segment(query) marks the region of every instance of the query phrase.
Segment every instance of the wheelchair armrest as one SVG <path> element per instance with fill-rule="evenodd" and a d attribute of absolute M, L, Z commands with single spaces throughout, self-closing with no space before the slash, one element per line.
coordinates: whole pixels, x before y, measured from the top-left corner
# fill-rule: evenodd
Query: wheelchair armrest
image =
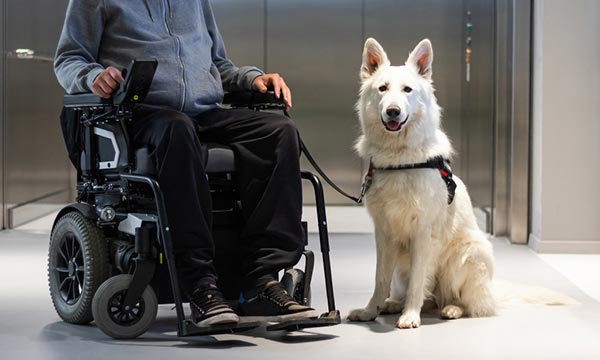
<path fill-rule="evenodd" d="M 264 93 L 253 91 L 242 91 L 238 92 L 225 93 L 223 104 L 236 108 L 243 107 L 271 109 L 280 109 L 285 107 L 285 104 L 282 98 L 278 99 L 275 96 L 274 92 L 271 91 Z"/>
<path fill-rule="evenodd" d="M 143 102 L 150 88 L 158 63 L 157 59 L 145 60 L 136 59 L 131 61 L 128 67 L 121 72 L 125 78 L 118 89 L 112 94 L 111 99 L 104 99 L 92 93 L 86 93 L 69 95 L 65 95 L 63 101 L 63 105 L 68 108 L 106 106 L 113 106 L 130 105 Z"/>
<path fill-rule="evenodd" d="M 112 98 L 106 99 L 100 97 L 92 93 L 81 93 L 79 94 L 72 94 L 64 95 L 63 100 L 63 106 L 68 108 L 77 107 L 84 107 L 105 106 L 109 106 L 114 104 Z"/>

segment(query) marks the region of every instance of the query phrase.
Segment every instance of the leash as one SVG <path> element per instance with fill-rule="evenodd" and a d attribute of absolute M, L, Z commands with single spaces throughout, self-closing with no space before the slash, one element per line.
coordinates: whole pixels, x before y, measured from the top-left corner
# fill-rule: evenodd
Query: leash
<path fill-rule="evenodd" d="M 308 161 L 311 165 L 328 185 L 329 185 L 337 192 L 341 195 L 351 200 L 357 204 L 361 204 L 364 196 L 361 190 L 361 196 L 357 197 L 351 195 L 346 192 L 342 189 L 332 180 L 329 177 L 322 169 L 318 164 L 303 141 L 298 131 L 298 137 L 300 145 L 300 150 L 305 156 Z M 291 117 L 287 109 L 284 107 L 283 112 L 285 116 L 291 119 Z M 366 190 L 363 192 L 366 193 Z"/>
<path fill-rule="evenodd" d="M 365 175 L 363 182 L 361 186 L 361 191 L 358 197 L 350 195 L 338 186 L 322 169 L 312 155 L 302 139 L 298 131 L 298 137 L 300 145 L 301 151 L 311 165 L 323 179 L 330 186 L 341 195 L 351 200 L 357 204 L 361 204 L 372 183 L 374 170 L 383 171 L 392 171 L 418 169 L 435 169 L 439 171 L 441 176 L 447 187 L 448 191 L 448 204 L 450 205 L 453 201 L 455 196 L 456 184 L 453 178 L 452 171 L 450 165 L 450 161 L 442 156 L 438 156 L 421 163 L 402 165 L 380 168 L 375 168 L 372 162 L 370 162 L 368 171 Z M 287 109 L 283 109 L 286 117 L 291 118 Z"/>
<path fill-rule="evenodd" d="M 322 170 L 318 164 L 312 156 L 303 141 L 301 137 L 299 136 L 301 150 L 304 155 L 308 161 L 321 177 L 336 191 L 343 196 L 349 199 L 358 204 L 361 204 L 364 196 L 361 191 L 361 196 L 357 197 L 351 195 L 347 193 L 343 190 L 328 177 L 326 173 Z M 366 190 L 363 192 L 366 193 Z"/>

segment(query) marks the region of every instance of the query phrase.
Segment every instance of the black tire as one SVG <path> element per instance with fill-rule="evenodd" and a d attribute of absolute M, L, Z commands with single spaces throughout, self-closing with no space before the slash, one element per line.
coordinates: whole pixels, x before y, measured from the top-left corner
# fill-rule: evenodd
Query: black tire
<path fill-rule="evenodd" d="M 281 280 L 281 282 L 284 286 L 287 292 L 299 303 L 303 305 L 310 306 L 311 300 L 311 294 L 310 287 L 308 288 L 307 297 L 304 297 L 304 287 L 306 286 L 305 279 L 305 275 L 303 271 L 299 269 L 294 268 L 292 269 L 286 270 Z"/>
<path fill-rule="evenodd" d="M 156 317 L 158 308 L 158 301 L 155 293 L 151 286 L 147 286 L 135 307 L 128 309 L 122 308 L 122 302 L 127 289 L 129 288 L 134 275 L 122 274 L 110 278 L 99 287 L 93 300 L 92 308 L 96 325 L 106 334 L 111 337 L 117 339 L 131 339 L 136 338 L 146 332 L 152 325 Z"/>
<path fill-rule="evenodd" d="M 76 324 L 86 324 L 94 320 L 91 307 L 94 294 L 99 286 L 110 276 L 111 266 L 109 261 L 107 241 L 101 229 L 76 210 L 62 215 L 55 225 L 50 238 L 48 262 L 48 279 L 51 298 L 57 314 L 66 322 Z"/>

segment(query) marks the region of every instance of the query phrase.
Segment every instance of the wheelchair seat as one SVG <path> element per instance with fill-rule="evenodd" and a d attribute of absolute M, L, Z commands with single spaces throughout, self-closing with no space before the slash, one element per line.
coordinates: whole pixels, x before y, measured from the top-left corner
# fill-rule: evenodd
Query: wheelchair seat
<path fill-rule="evenodd" d="M 208 159 L 205 168 L 206 172 L 210 174 L 223 173 L 235 173 L 235 156 L 233 150 L 225 145 L 210 143 L 205 145 L 208 150 Z M 145 147 L 135 150 L 135 174 L 142 175 L 153 176 L 157 175 L 157 170 L 151 156 L 148 148 Z"/>

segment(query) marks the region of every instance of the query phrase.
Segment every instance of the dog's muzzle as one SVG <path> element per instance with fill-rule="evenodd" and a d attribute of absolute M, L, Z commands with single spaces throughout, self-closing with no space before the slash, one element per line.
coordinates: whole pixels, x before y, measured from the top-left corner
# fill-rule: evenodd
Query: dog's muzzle
<path fill-rule="evenodd" d="M 403 122 L 396 119 L 385 121 L 381 116 L 381 120 L 383 124 L 387 131 L 393 132 L 397 132 L 401 131 L 402 127 L 408 122 L 409 116 L 408 114 Z"/>

